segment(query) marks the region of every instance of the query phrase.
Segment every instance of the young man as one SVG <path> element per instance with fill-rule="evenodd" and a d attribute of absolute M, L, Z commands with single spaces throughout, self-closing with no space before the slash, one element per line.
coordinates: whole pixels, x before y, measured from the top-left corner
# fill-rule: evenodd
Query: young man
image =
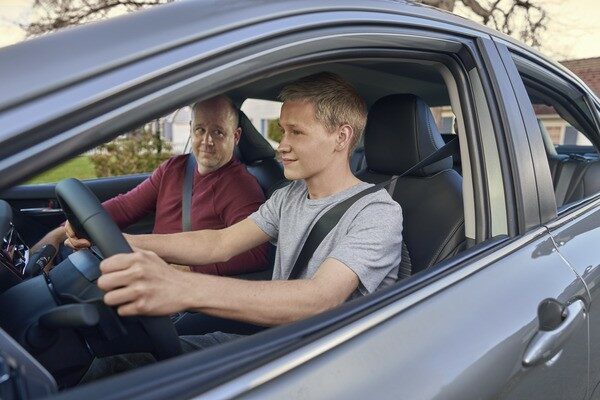
<path fill-rule="evenodd" d="M 198 169 L 194 171 L 190 221 L 192 230 L 226 228 L 244 219 L 257 210 L 265 199 L 262 191 L 256 180 L 233 155 L 235 146 L 243 133 L 238 125 L 238 112 L 230 100 L 223 95 L 193 104 L 191 126 L 192 150 Z M 155 214 L 154 234 L 160 234 L 182 232 L 182 188 L 188 155 L 179 155 L 171 158 L 159 166 L 148 179 L 127 193 L 115 197 L 102 204 L 121 230 L 151 213 Z M 245 252 L 224 262 L 215 262 L 198 265 L 194 262 L 183 268 L 197 272 L 216 275 L 232 275 L 256 271 L 267 268 L 267 246 L 263 245 Z M 67 238 L 67 245 L 76 249 L 90 246 L 88 241 L 74 238 L 74 233 L 68 224 L 50 232 L 36 247 L 49 242 L 56 247 Z"/>
<path fill-rule="evenodd" d="M 119 315 L 168 315 L 184 310 L 194 310 L 220 317 L 243 321 L 265 326 L 284 324 L 308 317 L 332 308 L 356 296 L 365 295 L 396 281 L 401 251 L 402 216 L 400 207 L 383 189 L 366 195 L 349 208 L 337 225 L 322 242 L 298 280 L 287 280 L 312 225 L 328 210 L 341 201 L 372 186 L 355 178 L 349 167 L 348 159 L 364 128 L 366 121 L 366 105 L 350 85 L 334 74 L 321 73 L 301 79 L 287 86 L 282 92 L 283 105 L 280 118 L 283 137 L 278 149 L 283 161 L 286 177 L 295 181 L 277 192 L 250 217 L 226 229 L 189 232 L 170 235 L 143 235 L 126 237 L 136 249 L 135 253 L 115 255 L 103 261 L 98 286 L 106 292 L 104 300 L 108 305 L 117 307 Z M 198 264 L 221 262 L 270 240 L 278 241 L 273 281 L 250 281 L 173 271 L 165 261 L 181 264 L 191 263 Z M 205 347 L 207 341 L 203 339 L 185 344 L 184 349 Z M 229 337 L 208 339 L 209 344 L 230 339 Z"/>

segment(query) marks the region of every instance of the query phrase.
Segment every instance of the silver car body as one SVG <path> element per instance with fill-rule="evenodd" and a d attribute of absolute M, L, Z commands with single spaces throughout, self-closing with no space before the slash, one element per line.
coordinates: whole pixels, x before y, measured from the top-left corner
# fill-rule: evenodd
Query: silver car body
<path fill-rule="evenodd" d="M 583 399 L 600 396 L 595 388 L 600 382 L 600 322 L 598 313 L 600 269 L 600 196 L 588 198 L 558 214 L 551 183 L 531 105 L 510 54 L 520 54 L 577 88 L 593 107 L 598 125 L 598 100 L 576 76 L 512 39 L 454 15 L 410 3 L 374 0 L 335 2 L 286 1 L 260 2 L 181 2 L 95 24 L 70 29 L 0 50 L 0 187 L 6 189 L 46 167 L 104 141 L 149 116 L 173 109 L 200 94 L 206 96 L 228 90 L 281 70 L 297 68 L 342 56 L 351 60 L 369 52 L 420 49 L 454 55 L 468 48 L 479 71 L 488 75 L 487 100 L 500 127 L 496 137 L 506 154 L 502 168 L 507 201 L 508 235 L 493 235 L 476 216 L 469 229 L 478 244 L 435 269 L 414 277 L 387 292 L 294 326 L 274 329 L 252 338 L 258 344 L 284 342 L 292 333 L 323 324 L 323 328 L 292 344 L 238 365 L 226 362 L 233 346 L 192 355 L 156 366 L 60 393 L 61 398 L 194 398 L 325 398 L 464 399 L 500 398 L 513 399 Z M 544 299 L 556 299 L 568 308 L 562 325 L 553 332 L 539 330 L 538 307 Z M 541 362 L 531 365 L 527 361 L 546 352 Z M 472 182 L 486 177 L 473 170 Z M 8 351 L 18 355 L 18 344 Z"/>

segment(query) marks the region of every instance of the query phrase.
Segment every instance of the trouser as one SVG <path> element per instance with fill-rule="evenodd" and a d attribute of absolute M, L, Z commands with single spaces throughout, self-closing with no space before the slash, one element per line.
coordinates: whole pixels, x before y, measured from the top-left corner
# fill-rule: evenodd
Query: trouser
<path fill-rule="evenodd" d="M 99 358 L 95 358 L 87 371 L 79 383 L 85 383 L 126 371 L 156 362 L 156 359 L 149 353 L 133 353 Z M 184 354 L 187 353 L 200 350 L 237 339 L 243 337 L 243 335 L 219 332 L 215 332 L 202 335 L 179 336 Z"/>

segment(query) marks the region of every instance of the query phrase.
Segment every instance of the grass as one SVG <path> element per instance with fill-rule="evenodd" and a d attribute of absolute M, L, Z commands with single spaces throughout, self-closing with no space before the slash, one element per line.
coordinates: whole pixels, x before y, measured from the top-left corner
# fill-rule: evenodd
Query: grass
<path fill-rule="evenodd" d="M 57 182 L 63 179 L 72 177 L 79 179 L 92 179 L 97 177 L 92 163 L 88 156 L 78 156 L 55 167 L 29 180 L 26 184 L 36 184 Z"/>

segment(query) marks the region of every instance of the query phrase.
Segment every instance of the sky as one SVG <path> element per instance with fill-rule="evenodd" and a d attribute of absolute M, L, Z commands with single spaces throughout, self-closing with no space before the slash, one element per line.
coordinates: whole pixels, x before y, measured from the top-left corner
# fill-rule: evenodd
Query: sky
<path fill-rule="evenodd" d="M 547 31 L 542 34 L 542 46 L 541 51 L 552 58 L 558 60 L 600 57 L 600 0 L 539 0 L 539 4 L 543 6 L 548 15 Z M 25 23 L 35 17 L 31 7 L 33 0 L 0 0 L 0 47 L 6 46 L 25 39 L 25 33 L 18 27 L 18 22 Z"/>

